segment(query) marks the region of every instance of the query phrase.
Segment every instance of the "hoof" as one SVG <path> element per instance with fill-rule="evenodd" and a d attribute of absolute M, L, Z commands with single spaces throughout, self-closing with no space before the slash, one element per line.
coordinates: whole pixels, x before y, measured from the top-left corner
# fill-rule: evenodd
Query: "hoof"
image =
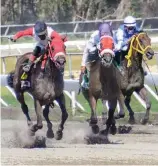
<path fill-rule="evenodd" d="M 91 126 L 97 124 L 98 121 L 97 118 L 93 117 L 95 118 L 91 118 L 89 122 L 90 127 Z"/>
<path fill-rule="evenodd" d="M 63 132 L 61 131 L 57 131 L 56 134 L 55 139 L 57 140 L 61 140 L 63 136 Z"/>
<path fill-rule="evenodd" d="M 30 129 L 28 131 L 28 135 L 32 137 L 33 136 L 35 136 L 35 132 Z"/>
<path fill-rule="evenodd" d="M 115 119 L 120 119 L 125 117 L 125 114 L 117 114 L 115 117 Z"/>
<path fill-rule="evenodd" d="M 113 136 L 114 135 L 117 133 L 117 129 L 115 125 L 112 125 L 110 128 L 110 132 Z"/>
<path fill-rule="evenodd" d="M 43 125 L 38 125 L 36 124 L 32 126 L 31 127 L 32 132 L 36 132 L 38 129 L 42 129 Z"/>
<path fill-rule="evenodd" d="M 131 124 L 135 124 L 136 123 L 135 120 L 134 116 L 133 116 L 129 118 L 128 123 Z"/>
<path fill-rule="evenodd" d="M 47 138 L 54 138 L 54 135 L 53 130 L 48 129 L 47 134 L 46 133 Z"/>
<path fill-rule="evenodd" d="M 142 121 L 140 121 L 142 125 L 146 125 L 148 123 L 148 119 L 144 119 L 146 118 L 142 119 L 140 120 Z"/>
<path fill-rule="evenodd" d="M 92 128 L 92 132 L 95 134 L 98 134 L 99 133 L 99 129 L 98 125 L 94 125 L 90 128 Z"/>
<path fill-rule="evenodd" d="M 107 136 L 108 134 L 108 130 L 106 128 L 105 130 L 101 130 L 99 134 L 99 135 L 103 136 Z"/>
<path fill-rule="evenodd" d="M 31 121 L 27 121 L 27 123 L 29 127 L 33 126 L 33 122 Z"/>

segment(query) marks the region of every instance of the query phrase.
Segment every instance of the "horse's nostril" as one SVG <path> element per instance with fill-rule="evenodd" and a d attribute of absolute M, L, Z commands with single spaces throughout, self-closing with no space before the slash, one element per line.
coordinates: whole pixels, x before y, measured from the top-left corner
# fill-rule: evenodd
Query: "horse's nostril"
<path fill-rule="evenodd" d="M 154 54 L 154 52 L 149 52 L 149 50 L 146 54 L 146 55 L 149 60 L 152 59 L 152 58 Z"/>

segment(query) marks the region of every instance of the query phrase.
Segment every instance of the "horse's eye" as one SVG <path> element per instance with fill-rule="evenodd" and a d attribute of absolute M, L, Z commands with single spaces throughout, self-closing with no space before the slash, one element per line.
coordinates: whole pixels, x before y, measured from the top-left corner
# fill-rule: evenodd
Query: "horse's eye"
<path fill-rule="evenodd" d="M 54 47 L 52 47 L 52 51 L 54 51 Z"/>
<path fill-rule="evenodd" d="M 141 38 L 140 40 L 139 40 L 142 45 L 143 43 L 142 39 Z"/>

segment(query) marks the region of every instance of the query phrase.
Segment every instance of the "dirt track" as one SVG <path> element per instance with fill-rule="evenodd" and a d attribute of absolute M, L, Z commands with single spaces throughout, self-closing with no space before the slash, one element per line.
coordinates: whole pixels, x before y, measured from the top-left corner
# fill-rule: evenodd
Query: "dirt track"
<path fill-rule="evenodd" d="M 11 165 L 49 165 L 80 164 L 78 165 L 87 164 L 91 164 L 93 165 L 98 164 L 102 165 L 109 164 L 140 164 L 138 165 L 147 164 L 154 164 L 158 165 L 158 126 L 145 126 L 135 125 L 132 130 L 131 134 L 126 134 L 122 135 L 118 134 L 114 136 L 109 135 L 109 140 L 114 143 L 110 144 L 98 145 L 86 145 L 84 138 L 89 132 L 88 125 L 87 123 L 72 122 L 68 122 L 65 128 L 63 140 L 59 141 L 47 139 L 46 142 L 47 148 L 43 148 L 27 149 L 21 148 L 19 144 L 22 140 L 20 139 L 26 139 L 25 133 L 26 121 L 8 120 L 2 120 L 2 133 L 1 137 L 2 143 L 2 165 L 8 164 Z M 46 124 L 43 130 L 36 134 L 41 135 L 45 135 L 46 129 Z M 55 130 L 56 129 L 57 125 L 54 125 Z"/>

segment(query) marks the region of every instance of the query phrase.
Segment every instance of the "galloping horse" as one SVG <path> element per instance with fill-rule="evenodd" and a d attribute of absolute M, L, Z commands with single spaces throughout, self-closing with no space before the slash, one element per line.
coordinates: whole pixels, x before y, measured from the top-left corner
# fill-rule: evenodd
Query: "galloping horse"
<path fill-rule="evenodd" d="M 100 97 L 103 101 L 107 99 L 109 105 L 108 118 L 106 122 L 106 129 L 104 129 L 99 133 L 104 135 L 108 133 L 110 128 L 112 134 L 116 134 L 116 128 L 115 123 L 114 112 L 116 107 L 117 101 L 117 99 L 121 93 L 120 88 L 119 72 L 113 64 L 112 62 L 114 57 L 114 53 L 112 51 L 113 46 L 114 42 L 111 36 L 103 36 L 100 41 L 101 51 L 101 52 L 96 60 L 96 61 L 87 64 L 86 66 L 89 71 L 89 102 L 91 110 L 91 116 L 90 121 L 89 123 L 94 133 L 98 133 L 99 132 L 99 128 L 97 124 L 97 120 L 96 109 L 97 101 Z"/>
<path fill-rule="evenodd" d="M 58 128 L 57 135 L 57 139 L 61 139 L 63 134 L 62 132 L 64 128 L 64 124 L 68 116 L 65 105 L 65 98 L 63 93 L 64 83 L 63 76 L 63 72 L 62 74 L 65 64 L 66 60 L 65 47 L 63 40 L 60 38 L 54 38 L 49 44 L 48 53 L 46 53 L 43 59 L 41 55 L 41 60 L 37 61 L 34 65 L 31 70 L 31 72 L 29 75 L 31 86 L 32 87 L 27 90 L 33 96 L 34 100 L 35 111 L 37 116 L 37 124 L 33 124 L 29 115 L 28 108 L 28 107 L 25 102 L 24 95 L 25 91 L 21 90 L 21 77 L 23 73 L 22 67 L 24 63 L 28 62 L 29 56 L 33 53 L 27 53 L 20 57 L 17 61 L 16 65 L 15 70 L 8 78 L 9 82 L 8 82 L 11 87 L 13 87 L 18 101 L 20 102 L 21 106 L 21 108 L 27 119 L 28 127 L 29 125 L 30 129 L 31 134 L 35 134 L 35 132 L 43 127 L 42 120 L 42 106 L 46 106 L 45 107 L 43 111 L 43 114 L 47 122 L 48 131 L 47 132 L 47 137 L 51 138 L 55 137 L 52 128 L 52 124 L 50 121 L 48 116 L 49 112 L 49 106 L 53 105 L 53 101 L 56 100 L 58 102 L 62 112 L 61 121 Z M 41 78 L 39 76 L 41 68 L 41 63 L 42 63 L 44 58 L 45 58 L 46 58 L 46 62 L 44 76 L 45 77 Z"/>
<path fill-rule="evenodd" d="M 132 37 L 129 42 L 129 48 L 127 52 L 122 52 L 121 60 L 121 64 L 124 70 L 124 74 L 122 74 L 121 79 L 121 88 L 122 92 L 125 97 L 125 104 L 129 112 L 129 117 L 130 115 L 129 122 L 132 123 L 134 122 L 134 113 L 131 108 L 130 105 L 131 96 L 134 91 L 140 92 L 141 90 L 141 94 L 140 96 L 146 103 L 146 113 L 143 120 L 142 121 L 143 124 L 147 123 L 149 119 L 149 113 L 151 105 L 151 104 L 147 96 L 147 92 L 145 88 L 144 87 L 144 72 L 142 66 L 143 55 L 147 55 L 145 56 L 149 59 L 148 60 L 152 59 L 154 52 L 151 47 L 151 41 L 147 34 L 147 33 L 146 33 L 142 31 Z M 115 56 L 116 58 L 118 57 L 117 52 Z"/>

